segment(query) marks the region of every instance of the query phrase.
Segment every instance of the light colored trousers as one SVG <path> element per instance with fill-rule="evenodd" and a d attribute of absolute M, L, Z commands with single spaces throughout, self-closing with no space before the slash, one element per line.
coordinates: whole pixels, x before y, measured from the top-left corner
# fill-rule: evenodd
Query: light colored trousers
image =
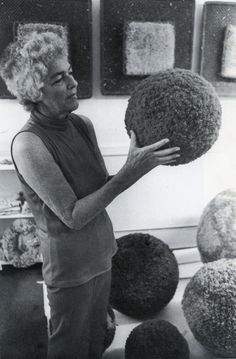
<path fill-rule="evenodd" d="M 98 276 L 82 285 L 68 288 L 61 288 L 47 287 L 51 315 L 50 324 L 50 332 L 48 343 L 48 359 L 102 359 L 102 354 L 106 328 L 107 308 L 109 300 L 111 275 L 111 270 Z"/>

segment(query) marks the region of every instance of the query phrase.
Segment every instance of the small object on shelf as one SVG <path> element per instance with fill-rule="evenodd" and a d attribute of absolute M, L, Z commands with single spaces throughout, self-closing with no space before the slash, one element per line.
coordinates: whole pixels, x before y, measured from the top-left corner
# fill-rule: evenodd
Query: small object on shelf
<path fill-rule="evenodd" d="M 0 262 L 2 262 L 6 261 L 6 260 L 2 246 L 2 240 L 0 237 Z"/>
<path fill-rule="evenodd" d="M 125 116 L 125 123 L 128 135 L 132 129 L 136 134 L 139 146 L 149 145 L 167 137 L 170 141 L 166 147 L 180 147 L 180 156 L 173 165 L 177 165 L 189 163 L 207 152 L 217 140 L 221 123 L 221 106 L 220 101 L 213 86 L 206 80 L 190 70 L 178 69 L 169 69 L 148 77 L 147 79 L 141 81 L 134 91 L 129 101 Z"/>
<path fill-rule="evenodd" d="M 2 159 L 0 159 L 0 165 L 12 165 L 13 163 L 10 159 L 6 158 Z"/>
<path fill-rule="evenodd" d="M 112 274 L 110 302 L 113 307 L 122 313 L 134 318 L 149 318 L 157 313 L 166 306 L 173 297 L 176 290 L 179 278 L 179 273 L 177 261 L 169 246 L 159 239 L 148 234 L 140 233 L 133 233 L 117 239 L 118 251 L 113 257 L 112 266 Z"/>
<path fill-rule="evenodd" d="M 204 210 L 200 219 L 197 231 L 197 245 L 203 262 L 211 262 L 223 258 L 236 258 L 236 192 L 230 189 L 218 193 L 207 205 Z"/>
<path fill-rule="evenodd" d="M 223 48 L 222 60 L 221 75 L 224 77 L 232 79 L 236 79 L 236 26 L 235 26 L 231 24 L 226 27 L 225 34 L 225 36 Z"/>
<path fill-rule="evenodd" d="M 176 326 L 165 320 L 155 320 L 149 320 L 144 322 L 133 329 L 128 338 L 125 345 L 125 359 L 154 359 L 163 358 L 170 359 L 168 358 L 181 359 L 189 359 L 190 357 L 189 347 L 187 342 L 183 335 L 179 331 Z"/>
<path fill-rule="evenodd" d="M 221 259 L 203 265 L 201 269 L 195 274 L 187 285 L 183 296 L 182 305 L 185 317 L 190 328 L 195 338 L 199 343 L 216 356 L 231 358 L 236 358 L 236 259 Z"/>
<path fill-rule="evenodd" d="M 2 239 L 2 243 L 4 254 L 8 262 L 15 267 L 20 268 L 31 266 L 42 261 L 40 253 L 40 246 L 39 239 L 36 232 L 36 227 L 34 219 L 17 219 L 3 232 Z"/>
<path fill-rule="evenodd" d="M 15 198 L 1 198 L 0 201 L 0 216 L 6 216 L 27 214 L 31 214 L 31 211 L 28 205 L 24 196 L 23 192 L 20 191 Z"/>

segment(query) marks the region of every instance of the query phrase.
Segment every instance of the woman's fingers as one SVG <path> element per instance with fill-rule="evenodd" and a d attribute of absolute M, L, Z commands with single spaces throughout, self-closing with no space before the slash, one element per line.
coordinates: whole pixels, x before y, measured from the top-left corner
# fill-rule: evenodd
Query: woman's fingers
<path fill-rule="evenodd" d="M 158 150 L 154 152 L 158 155 L 158 156 L 163 157 L 176 152 L 180 150 L 180 148 L 178 147 L 171 147 L 173 148 L 169 148 L 164 150 Z"/>
<path fill-rule="evenodd" d="M 170 139 L 167 138 L 163 139 L 150 145 L 145 146 L 142 148 L 148 151 L 155 151 L 157 150 L 169 142 L 169 140 Z"/>
<path fill-rule="evenodd" d="M 157 156 L 157 159 L 160 164 L 165 163 L 172 160 L 175 160 L 180 157 L 180 154 L 173 154 L 175 155 L 171 155 L 162 157 Z"/>
<path fill-rule="evenodd" d="M 176 159 L 172 160 L 162 163 L 162 165 L 168 165 L 172 163 L 176 163 Z"/>

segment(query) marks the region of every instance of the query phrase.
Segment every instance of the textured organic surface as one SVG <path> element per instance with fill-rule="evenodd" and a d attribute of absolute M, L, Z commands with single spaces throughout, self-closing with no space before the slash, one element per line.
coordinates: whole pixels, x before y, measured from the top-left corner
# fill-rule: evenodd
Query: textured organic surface
<path fill-rule="evenodd" d="M 125 27 L 124 24 L 128 22 L 141 22 L 164 23 L 172 24 L 175 30 L 175 59 L 174 67 L 181 68 L 190 69 L 192 60 L 193 34 L 194 26 L 195 0 L 118 0 L 101 0 L 101 35 L 100 40 L 101 46 L 100 50 L 101 56 L 101 90 L 103 95 L 129 95 L 140 81 L 141 76 L 127 76 L 123 70 L 124 31 Z"/>
<path fill-rule="evenodd" d="M 189 359 L 189 349 L 188 344 L 186 340 L 176 327 L 167 321 L 161 320 L 150 320 L 145 322 L 144 322 L 133 329 L 126 342 L 125 349 L 125 359 Z"/>
<path fill-rule="evenodd" d="M 204 210 L 199 223 L 197 233 L 197 245 L 203 262 L 209 262 L 217 260 L 221 258 L 236 258 L 236 192 L 230 189 L 220 193 L 211 200 Z"/>
<path fill-rule="evenodd" d="M 47 0 L 1 0 L 0 7 L 0 32 L 1 36 L 0 43 L 0 54 L 9 43 L 13 41 L 16 34 L 17 24 L 38 23 L 59 24 L 67 27 L 69 36 L 70 58 L 73 70 L 73 75 L 79 83 L 79 89 L 78 94 L 79 98 L 89 98 L 92 94 L 92 52 L 91 29 L 91 1 L 87 0 L 80 1 L 70 0 L 63 1 Z M 13 98 L 7 89 L 4 83 L 0 77 L 0 98 Z"/>
<path fill-rule="evenodd" d="M 7 260 L 11 264 L 16 267 L 27 267 L 37 263 L 41 262 L 39 247 L 39 240 L 36 234 L 36 226 L 34 221 L 30 219 L 16 219 L 12 224 L 12 225 L 5 230 L 2 237 L 2 242 L 4 254 Z"/>
<path fill-rule="evenodd" d="M 171 23 L 139 22 L 129 22 L 126 26 L 125 31 L 124 61 L 124 73 L 128 75 L 148 75 L 156 73 L 159 71 L 174 67 L 175 45 L 175 32 L 174 27 Z"/>
<path fill-rule="evenodd" d="M 236 66 L 234 61 L 235 57 L 236 45 L 236 27 L 231 24 L 226 27 L 225 34 L 223 49 L 222 57 L 221 70 L 221 74 L 222 76 L 227 78 L 236 79 Z"/>
<path fill-rule="evenodd" d="M 129 135 L 131 129 L 135 131 L 140 146 L 144 146 L 155 142 L 164 138 L 169 138 L 170 142 L 169 146 L 179 146 L 181 149 L 181 157 L 175 164 L 183 164 L 192 161 L 207 152 L 212 146 L 217 138 L 221 123 L 221 109 L 220 102 L 212 85 L 198 75 L 188 70 L 173 69 L 162 71 L 155 75 L 150 76 L 139 84 L 134 91 L 129 101 L 125 117 L 126 128 Z"/>
<path fill-rule="evenodd" d="M 136 318 L 145 318 L 157 313 L 171 300 L 176 290 L 179 278 L 178 265 L 175 257 L 167 245 L 159 239 L 147 234 L 136 233 L 121 237 L 117 240 L 118 250 L 113 259 L 112 275 L 111 294 L 111 303 L 114 308 L 127 315 Z"/>
<path fill-rule="evenodd" d="M 236 260 L 232 259 L 220 259 L 220 260 L 205 264 L 194 276 L 188 284 L 185 290 L 182 303 L 185 317 L 192 332 L 196 339 L 207 349 L 216 355 L 224 357 L 233 358 L 236 356 Z"/>
<path fill-rule="evenodd" d="M 226 29 L 229 24 L 235 25 L 236 13 L 236 3 L 233 1 L 230 2 L 206 1 L 203 6 L 202 40 L 201 47 L 200 74 L 207 80 L 211 82 L 220 96 L 236 96 L 236 79 L 224 78 L 221 73 L 221 65 L 224 60 L 225 53 L 223 52 L 224 42 L 224 34 Z M 233 58 L 235 58 L 234 54 Z"/>

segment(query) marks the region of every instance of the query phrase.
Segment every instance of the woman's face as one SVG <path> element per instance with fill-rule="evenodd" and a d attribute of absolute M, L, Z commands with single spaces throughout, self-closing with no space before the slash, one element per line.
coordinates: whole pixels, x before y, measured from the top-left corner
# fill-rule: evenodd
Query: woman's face
<path fill-rule="evenodd" d="M 50 65 L 48 69 L 48 75 L 45 81 L 45 85 L 42 90 L 43 94 L 42 98 L 38 106 L 39 111 L 45 115 L 51 117 L 63 118 L 69 113 L 78 108 L 77 89 L 77 83 L 72 74 L 71 66 L 68 61 L 67 57 L 60 57 Z"/>

